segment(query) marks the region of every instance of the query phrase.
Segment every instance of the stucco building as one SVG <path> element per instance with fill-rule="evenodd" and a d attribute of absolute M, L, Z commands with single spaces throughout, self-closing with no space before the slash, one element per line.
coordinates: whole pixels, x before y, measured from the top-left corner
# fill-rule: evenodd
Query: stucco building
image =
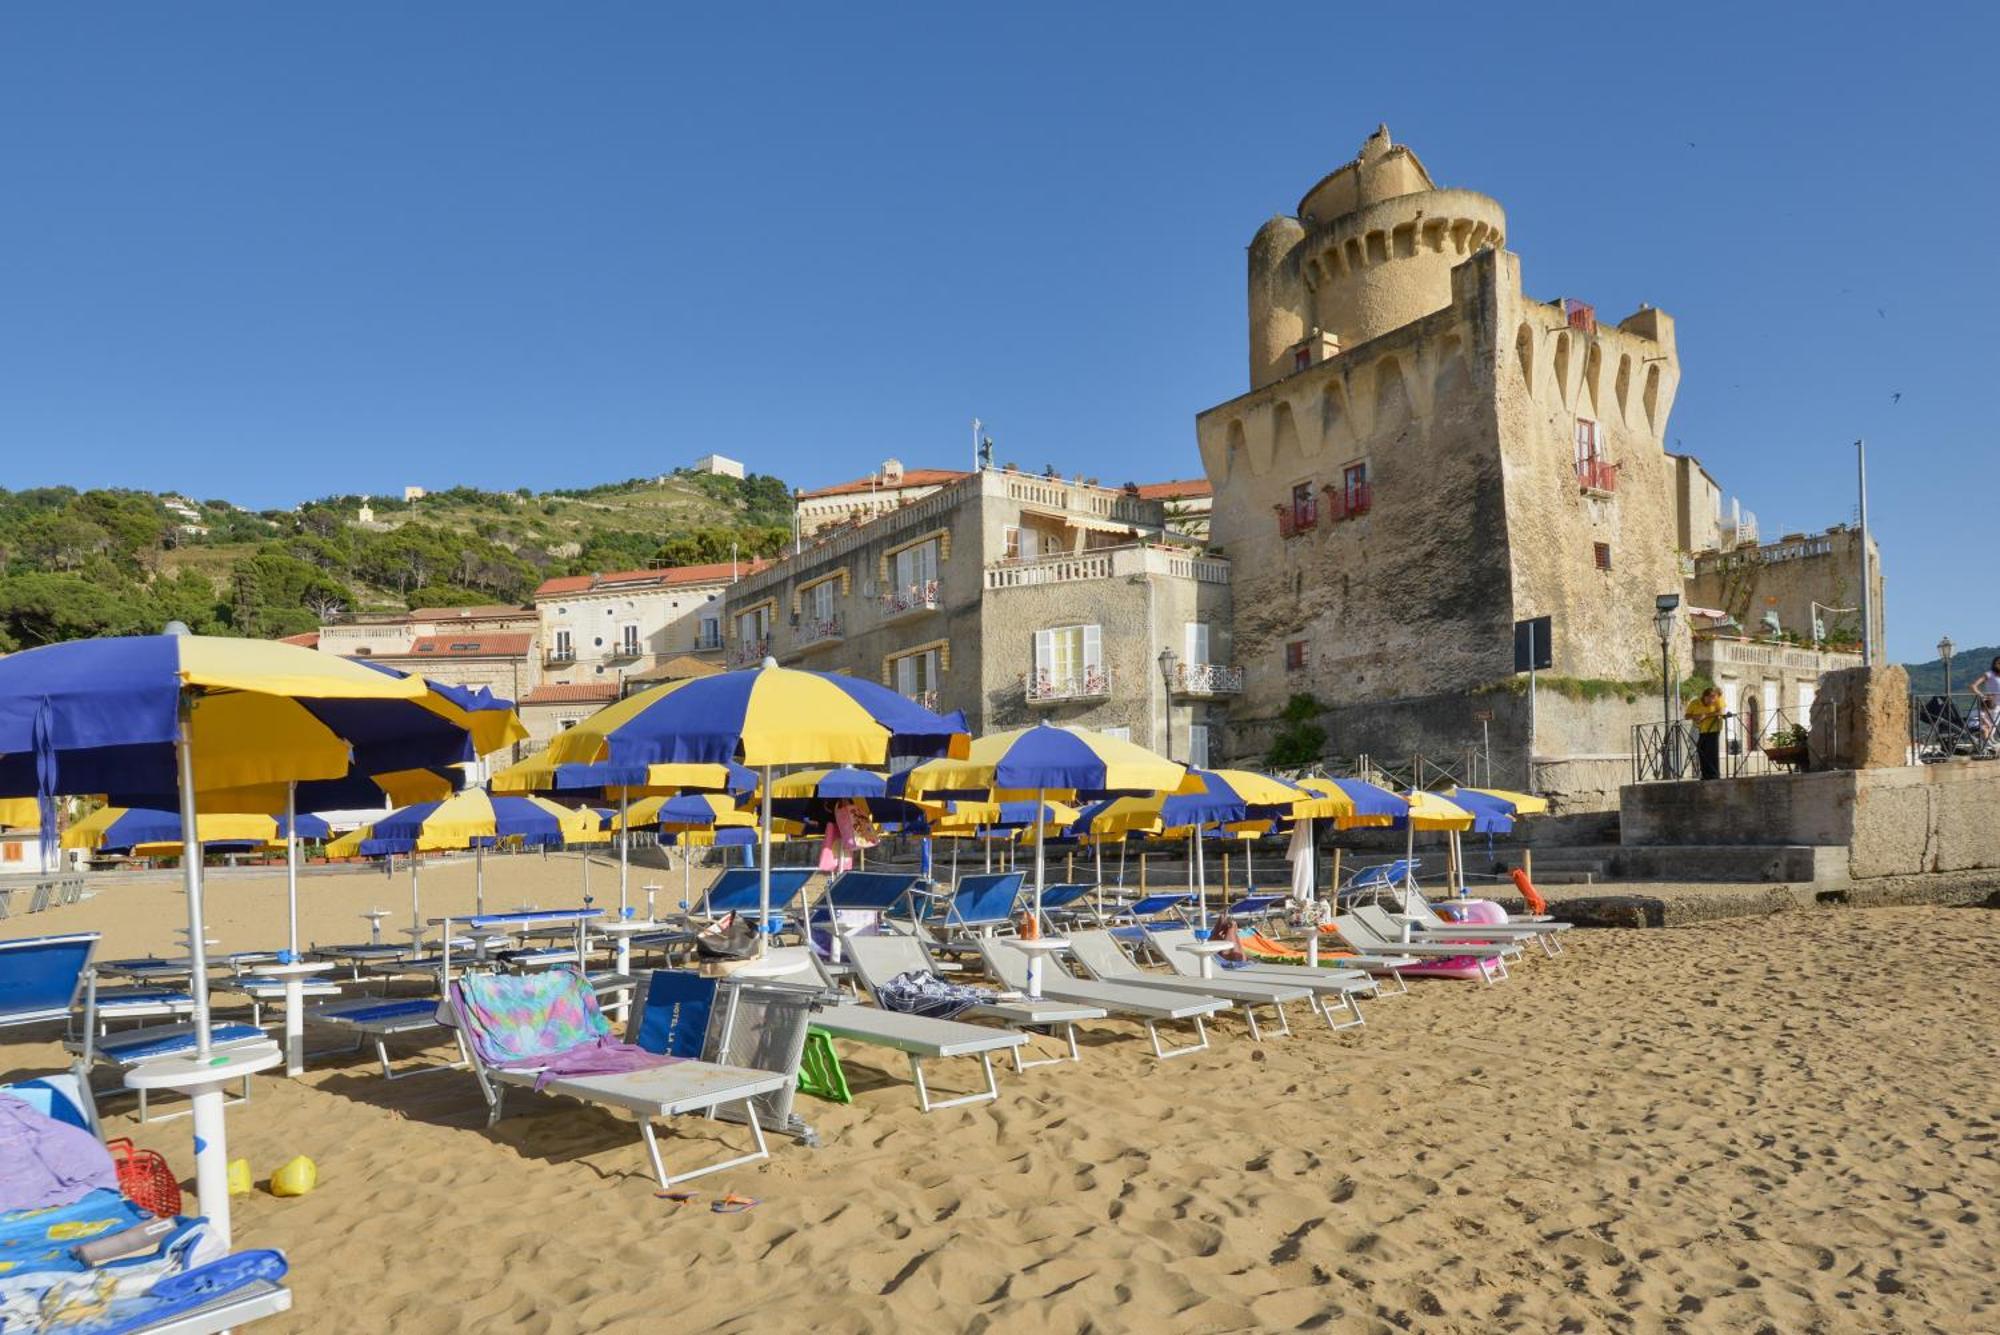
<path fill-rule="evenodd" d="M 314 646 L 322 652 L 378 661 L 449 684 L 487 687 L 503 698 L 518 700 L 540 680 L 540 664 L 536 649 L 540 629 L 535 609 L 517 605 L 501 604 L 454 608 L 416 608 L 404 613 L 358 615 L 348 622 L 320 627 Z"/>
<path fill-rule="evenodd" d="M 1224 707 L 1241 683 L 1229 657 L 1230 565 L 1167 532 L 1165 504 L 1124 490 L 1000 469 L 968 473 L 864 522 L 840 529 L 732 585 L 725 596 L 730 665 L 748 666 L 771 654 L 782 663 L 869 676 L 939 710 L 962 709 L 976 732 L 1024 725 L 1041 718 L 1118 732 L 1182 759 L 1206 760 Z"/>
<path fill-rule="evenodd" d="M 1380 129 L 1351 160 L 1258 230 L 1248 252 L 1249 392 L 1197 415 L 1203 469 L 1215 487 L 1210 535 L 1235 570 L 1235 654 L 1245 673 L 1231 756 L 1258 757 L 1288 699 L 1308 695 L 1320 705 L 1333 755 L 1461 752 L 1468 738 L 1491 737 L 1497 779 L 1601 796 L 1628 773 L 1632 724 L 1659 716 L 1660 642 L 1654 623 L 1656 595 L 1687 593 L 1699 546 L 1724 541 L 1718 489 L 1699 464 L 1662 447 L 1681 374 L 1673 318 L 1649 305 L 1612 322 L 1581 301 L 1526 296 L 1499 201 L 1470 190 L 1438 187 L 1416 155 Z M 1634 683 L 1631 692 L 1552 689 L 1535 710 L 1495 709 L 1492 694 L 1513 688 L 1515 622 L 1550 617 L 1551 683 Z M 1686 617 L 1667 645 L 1678 673 L 1697 661 Z M 1539 712 L 1532 765 L 1526 719 Z"/>
<path fill-rule="evenodd" d="M 758 567 L 749 561 L 557 577 L 544 581 L 533 595 L 540 628 L 543 679 L 551 685 L 610 684 L 614 700 L 625 677 L 646 674 L 682 655 L 716 659 L 722 651 L 723 596 L 733 580 Z"/>
<path fill-rule="evenodd" d="M 842 524 L 863 522 L 921 499 L 969 475 L 963 471 L 943 469 L 905 469 L 901 461 L 892 458 L 864 477 L 796 494 L 797 521 L 801 534 L 808 537 L 823 529 Z"/>

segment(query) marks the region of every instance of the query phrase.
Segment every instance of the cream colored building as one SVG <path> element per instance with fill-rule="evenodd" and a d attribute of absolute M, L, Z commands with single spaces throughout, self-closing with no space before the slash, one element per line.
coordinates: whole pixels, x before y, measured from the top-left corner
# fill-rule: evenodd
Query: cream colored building
<path fill-rule="evenodd" d="M 748 666 L 771 654 L 784 664 L 869 676 L 937 710 L 963 710 L 976 733 L 1042 719 L 1110 730 L 1183 759 L 1205 760 L 1219 745 L 1226 707 L 1241 685 L 1230 655 L 1230 565 L 1167 532 L 1165 506 L 1123 490 L 1005 470 L 981 470 L 860 524 L 840 529 L 730 587 L 725 622 L 731 665 Z"/>
<path fill-rule="evenodd" d="M 808 537 L 821 530 L 836 525 L 861 522 L 908 505 L 968 476 L 965 472 L 941 469 L 905 469 L 899 459 L 886 459 L 878 470 L 865 477 L 796 494 L 798 523 L 801 534 Z"/>
<path fill-rule="evenodd" d="M 1600 799 L 1630 764 L 1631 726 L 1646 715 L 1643 688 L 1609 708 L 1545 691 L 1530 768 L 1527 710 L 1493 712 L 1490 693 L 1513 682 L 1515 622 L 1548 616 L 1555 680 L 1644 683 L 1661 675 L 1655 596 L 1688 594 L 1697 549 L 1750 537 L 1738 506 L 1724 519 L 1719 488 L 1698 463 L 1663 448 L 1681 373 L 1673 318 L 1649 305 L 1609 322 L 1583 301 L 1529 297 L 1500 203 L 1476 191 L 1438 187 L 1416 155 L 1378 129 L 1355 157 L 1258 230 L 1248 252 L 1249 392 L 1197 415 L 1197 441 L 1215 493 L 1210 534 L 1236 570 L 1235 653 L 1245 672 L 1233 758 L 1256 759 L 1293 696 L 1318 701 L 1332 756 L 1452 754 L 1491 722 L 1497 782 L 1566 784 Z M 1696 660 L 1685 617 L 1667 645 L 1679 673 Z"/>
<path fill-rule="evenodd" d="M 733 580 L 758 568 L 754 562 L 722 563 L 697 566 L 611 572 L 546 579 L 535 593 L 544 680 L 550 684 L 610 684 L 613 698 L 627 675 L 648 673 L 674 658 L 687 655 L 716 659 L 722 649 L 723 599 Z"/>

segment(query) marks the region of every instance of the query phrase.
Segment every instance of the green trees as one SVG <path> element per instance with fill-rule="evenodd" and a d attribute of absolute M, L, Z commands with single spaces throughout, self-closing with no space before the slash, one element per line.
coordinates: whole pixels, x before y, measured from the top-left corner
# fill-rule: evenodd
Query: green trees
<path fill-rule="evenodd" d="M 1293 694 L 1279 716 L 1283 725 L 1274 735 L 1265 760 L 1272 769 L 1298 769 L 1320 761 L 1327 741 L 1326 729 L 1316 721 L 1324 707 L 1311 694 Z"/>

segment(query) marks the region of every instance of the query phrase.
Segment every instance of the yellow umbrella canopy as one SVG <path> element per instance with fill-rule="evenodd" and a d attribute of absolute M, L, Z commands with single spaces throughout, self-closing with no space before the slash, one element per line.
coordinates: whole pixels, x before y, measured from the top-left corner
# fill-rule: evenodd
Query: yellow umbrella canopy
<path fill-rule="evenodd" d="M 362 855 L 361 843 L 372 837 L 373 825 L 362 825 L 355 830 L 328 841 L 323 849 L 328 858 L 357 857 Z"/>
<path fill-rule="evenodd" d="M 905 791 L 914 798 L 929 794 L 987 796 L 1000 801 L 1055 797 L 1073 801 L 1077 796 L 1117 792 L 1155 793 L 1181 791 L 1190 780 L 1187 768 L 1126 740 L 1091 731 L 1044 724 L 990 734 L 974 739 L 964 758 L 943 758 L 919 764 L 911 770 Z"/>
<path fill-rule="evenodd" d="M 621 795 L 631 799 L 688 793 L 745 791 L 755 783 L 754 777 L 735 765 L 701 762 L 665 763 L 633 767 L 629 776 L 636 782 L 614 785 L 590 782 L 590 776 L 583 765 L 556 759 L 548 748 L 494 773 L 488 786 L 496 795 L 574 791 L 600 794 L 615 801 Z"/>
<path fill-rule="evenodd" d="M 1409 806 L 1408 819 L 1412 830 L 1429 831 L 1461 831 L 1471 828 L 1475 819 L 1474 814 L 1451 802 L 1440 794 L 1422 790 L 1403 794 Z"/>
<path fill-rule="evenodd" d="M 1549 809 L 1547 798 L 1515 791 L 1490 788 L 1455 788 L 1453 792 L 1462 791 L 1491 798 L 1510 805 L 1515 815 L 1545 814 Z"/>
<path fill-rule="evenodd" d="M 0 799 L 0 828 L 34 830 L 40 828 L 39 802 L 34 798 L 18 798 L 14 799 Z"/>
<path fill-rule="evenodd" d="M 737 807 L 727 796 L 713 793 L 691 793 L 675 796 L 653 796 L 630 803 L 627 823 L 634 828 L 655 827 L 665 831 L 700 830 L 730 827 L 756 827 L 758 819 L 757 813 Z"/>

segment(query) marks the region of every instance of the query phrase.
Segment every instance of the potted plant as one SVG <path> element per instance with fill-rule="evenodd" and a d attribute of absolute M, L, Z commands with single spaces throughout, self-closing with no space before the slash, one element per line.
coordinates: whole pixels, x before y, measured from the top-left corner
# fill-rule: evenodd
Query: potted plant
<path fill-rule="evenodd" d="M 1795 770 L 1808 768 L 1808 730 L 1803 724 L 1795 724 L 1788 727 L 1775 728 L 1766 738 L 1761 748 L 1772 764 L 1786 766 Z"/>

